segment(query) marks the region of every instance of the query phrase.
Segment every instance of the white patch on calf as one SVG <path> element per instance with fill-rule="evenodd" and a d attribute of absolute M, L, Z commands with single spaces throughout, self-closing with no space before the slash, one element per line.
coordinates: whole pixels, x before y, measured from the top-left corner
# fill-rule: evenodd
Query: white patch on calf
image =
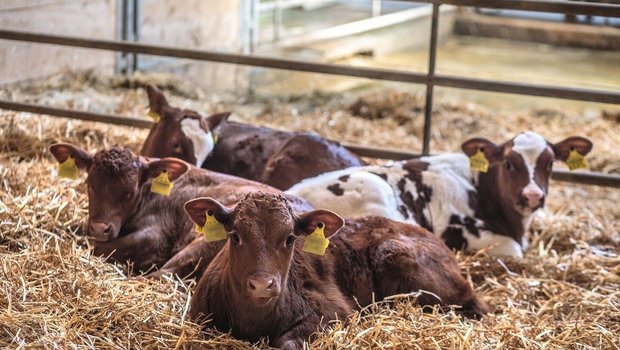
<path fill-rule="evenodd" d="M 468 243 L 467 250 L 471 252 L 476 252 L 484 248 L 490 247 L 487 251 L 488 256 L 510 256 L 522 258 L 523 256 L 523 250 L 519 243 L 509 237 L 493 233 L 487 230 L 480 230 L 479 233 L 480 237 L 470 233 L 466 230 L 463 230 L 463 235 Z"/>
<path fill-rule="evenodd" d="M 350 168 L 322 174 L 313 178 L 305 179 L 284 192 L 303 198 L 316 208 L 331 210 L 345 217 L 358 217 L 372 215 L 381 216 L 404 222 L 404 218 L 397 209 L 397 201 L 393 189 L 388 183 L 378 176 L 369 172 L 374 169 L 385 173 L 386 168 L 369 166 Z M 330 191 L 327 187 L 337 184 L 344 192 L 339 196 Z M 340 180 L 344 176 L 348 176 L 347 180 Z"/>
<path fill-rule="evenodd" d="M 398 221 L 416 224 L 411 208 L 407 208 L 408 218 L 404 217 L 399 208 L 405 205 L 402 200 L 400 187 L 411 194 L 413 200 L 417 200 L 419 195 L 415 182 L 408 178 L 409 173 L 403 169 L 404 162 L 397 162 L 390 166 L 369 166 L 352 168 L 326 173 L 310 179 L 306 179 L 290 188 L 287 193 L 304 198 L 316 208 L 329 209 L 344 217 L 353 217 L 371 215 L 379 215 Z M 470 169 L 468 156 L 459 153 L 420 158 L 429 164 L 428 169 L 422 172 L 422 184 L 430 187 L 432 191 L 429 202 L 425 206 L 422 213 L 436 235 L 440 236 L 450 224 L 450 218 L 453 214 L 474 217 L 474 209 L 469 206 L 470 192 L 477 192 L 472 182 L 475 173 Z M 463 237 L 468 241 L 468 250 L 475 251 L 496 243 L 498 245 L 488 251 L 490 255 L 501 255 L 522 256 L 521 246 L 512 238 L 496 234 L 486 230 L 479 230 L 480 238 L 463 228 Z M 342 191 L 342 196 L 336 195 L 329 187 L 337 184 Z M 345 182 L 342 176 L 348 176 Z M 385 176 L 386 180 L 376 174 Z"/>
<path fill-rule="evenodd" d="M 474 217 L 474 210 L 469 205 L 469 191 L 476 192 L 472 184 L 472 172 L 470 168 L 468 156 L 460 153 L 448 153 L 435 156 L 421 158 L 422 161 L 429 163 L 428 171 L 423 172 L 423 183 L 432 188 L 432 193 L 430 201 L 427 205 L 428 214 L 426 213 L 433 230 L 437 235 L 441 235 L 448 227 L 450 218 L 452 214 L 459 214 Z"/>
<path fill-rule="evenodd" d="M 545 139 L 537 133 L 530 131 L 526 131 L 516 136 L 513 140 L 513 145 L 512 150 L 520 154 L 521 155 L 528 170 L 529 183 L 523 190 L 523 194 L 528 200 L 528 205 L 535 206 L 536 198 L 540 199 L 544 196 L 544 192 L 539 185 L 535 183 L 534 176 L 535 168 L 538 157 L 544 152 L 548 145 Z"/>
<path fill-rule="evenodd" d="M 191 118 L 186 118 L 181 121 L 181 128 L 186 137 L 190 139 L 192 143 L 196 160 L 196 166 L 200 167 L 207 157 L 214 149 L 214 142 L 212 134 L 210 131 L 205 131 L 200 125 L 199 120 Z"/>

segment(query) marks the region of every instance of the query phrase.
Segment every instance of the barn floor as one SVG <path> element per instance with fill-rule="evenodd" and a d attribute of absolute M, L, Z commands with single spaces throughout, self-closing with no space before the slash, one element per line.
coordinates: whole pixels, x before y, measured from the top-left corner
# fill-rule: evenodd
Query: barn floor
<path fill-rule="evenodd" d="M 192 281 L 165 280 L 157 282 L 138 277 L 127 277 L 124 266 L 111 265 L 92 255 L 79 231 L 88 211 L 83 178 L 73 182 L 60 181 L 54 174 L 55 165 L 45 148 L 54 141 L 69 141 L 92 151 L 119 144 L 137 151 L 147 132 L 143 130 L 0 110 L 0 348 L 86 348 L 109 349 L 142 348 L 252 348 L 266 345 L 239 342 L 224 334 L 201 333 L 198 326 L 185 320 Z M 314 337 L 310 348 L 485 349 L 537 348 L 554 349 L 618 349 L 620 345 L 620 190 L 552 182 L 547 208 L 536 216 L 530 235 L 532 243 L 523 260 L 493 259 L 483 254 L 459 257 L 464 273 L 496 312 L 480 321 L 462 320 L 450 312 L 423 313 L 412 301 L 415 296 L 401 296 L 353 315 L 348 324 L 337 323 Z M 152 80 L 172 89 L 167 91 L 171 104 L 207 111 L 235 110 L 234 119 L 292 130 L 313 130 L 330 138 L 370 145 L 419 150 L 424 97 L 396 91 L 380 91 L 337 96 L 317 94 L 276 101 L 246 101 L 227 96 L 205 95 L 165 76 L 135 77 L 129 80 L 112 79 L 96 75 L 65 75 L 25 87 L 0 90 L 0 97 L 58 106 L 145 117 L 146 101 L 144 90 L 124 88 Z M 620 113 L 617 109 L 583 115 L 556 107 L 508 113 L 495 112 L 473 104 L 439 99 L 435 113 L 432 150 L 457 151 L 461 142 L 474 134 L 501 142 L 526 129 L 535 130 L 553 142 L 573 134 L 587 135 L 596 144 L 589 161 L 593 170 L 620 174 Z"/>

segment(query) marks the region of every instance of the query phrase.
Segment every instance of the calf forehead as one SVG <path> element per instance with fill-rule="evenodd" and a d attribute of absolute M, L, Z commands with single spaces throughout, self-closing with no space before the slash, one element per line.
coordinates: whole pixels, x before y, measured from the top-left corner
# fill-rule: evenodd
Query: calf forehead
<path fill-rule="evenodd" d="M 538 158 L 548 147 L 546 140 L 538 134 L 530 131 L 526 131 L 516 136 L 512 141 L 512 150 L 515 152 L 520 154 L 528 168 L 534 168 Z"/>
<path fill-rule="evenodd" d="M 264 193 L 252 193 L 237 205 L 234 216 L 235 217 L 233 225 L 236 230 L 240 230 L 258 238 L 262 238 L 267 239 L 276 238 L 281 234 L 288 233 L 294 229 L 294 222 L 290 206 L 284 197 L 277 195 L 272 195 Z"/>
<path fill-rule="evenodd" d="M 89 183 L 105 183 L 111 181 L 126 183 L 124 182 L 130 182 L 139 174 L 140 166 L 139 159 L 132 154 L 130 150 L 124 149 L 114 148 L 107 151 L 102 151 L 96 154 L 93 159 L 93 163 L 89 172 L 88 179 Z"/>

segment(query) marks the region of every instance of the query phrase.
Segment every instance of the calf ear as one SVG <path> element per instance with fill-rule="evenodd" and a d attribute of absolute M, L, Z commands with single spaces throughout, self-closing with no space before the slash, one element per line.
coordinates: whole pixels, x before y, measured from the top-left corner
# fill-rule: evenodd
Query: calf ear
<path fill-rule="evenodd" d="M 186 202 L 184 206 L 185 211 L 192 221 L 201 227 L 205 225 L 206 221 L 206 214 L 211 211 L 217 221 L 225 225 L 228 223 L 231 211 L 220 203 L 214 199 L 206 197 L 200 197 Z"/>
<path fill-rule="evenodd" d="M 300 235 L 310 235 L 317 227 L 322 222 L 325 226 L 324 234 L 327 239 L 338 231 L 344 224 L 344 219 L 334 212 L 327 210 L 313 210 L 315 211 L 308 212 L 301 215 L 297 218 L 297 230 Z"/>
<path fill-rule="evenodd" d="M 566 161 L 568 157 L 571 150 L 576 150 L 580 155 L 584 156 L 590 152 L 593 146 L 592 142 L 585 138 L 577 136 L 572 136 L 574 137 L 569 137 L 562 141 L 555 144 L 551 145 L 555 155 L 555 159 L 562 161 Z"/>
<path fill-rule="evenodd" d="M 464 142 L 461 147 L 463 152 L 469 157 L 471 157 L 476 154 L 479 150 L 482 151 L 486 158 L 489 162 L 498 161 L 502 159 L 502 148 L 498 146 L 492 142 L 484 138 L 473 138 Z"/>
<path fill-rule="evenodd" d="M 231 112 L 223 112 L 225 113 L 220 113 L 214 114 L 206 118 L 207 124 L 209 128 L 209 130 L 213 130 L 218 127 L 220 123 L 228 119 L 228 118 L 231 114 Z"/>
<path fill-rule="evenodd" d="M 92 163 L 92 156 L 86 151 L 76 147 L 70 144 L 62 143 L 57 143 L 49 146 L 49 151 L 59 163 L 64 163 L 70 155 L 74 159 L 76 166 L 80 169 L 88 171 Z"/>
<path fill-rule="evenodd" d="M 149 107 L 151 111 L 156 113 L 161 116 L 163 116 L 163 111 L 164 107 L 168 107 L 169 105 L 163 93 L 156 87 L 154 85 L 148 84 L 146 87 L 146 91 L 148 96 L 149 102 Z"/>
<path fill-rule="evenodd" d="M 159 176 L 163 170 L 167 170 L 169 181 L 175 181 L 189 171 L 189 165 L 185 162 L 176 158 L 166 158 L 158 160 L 152 161 L 147 164 L 147 176 L 153 178 Z"/>

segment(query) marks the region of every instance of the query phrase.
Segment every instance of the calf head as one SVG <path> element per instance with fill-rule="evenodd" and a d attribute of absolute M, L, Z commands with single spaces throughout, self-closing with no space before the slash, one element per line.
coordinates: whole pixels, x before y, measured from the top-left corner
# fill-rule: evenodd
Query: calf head
<path fill-rule="evenodd" d="M 150 131 L 141 151 L 142 155 L 150 157 L 176 157 L 200 167 L 209 154 L 213 151 L 215 144 L 213 131 L 220 123 L 228 118 L 230 113 L 223 113 L 215 114 L 205 118 L 196 112 L 191 110 L 181 109 L 170 106 L 162 92 L 152 85 L 147 85 L 146 89 L 148 94 L 150 111 L 159 118 Z"/>
<path fill-rule="evenodd" d="M 93 240 L 103 242 L 112 240 L 118 237 L 121 227 L 137 208 L 138 202 L 141 196 L 141 186 L 147 181 L 160 175 L 163 171 L 167 171 L 169 180 L 174 181 L 187 172 L 189 168 L 186 163 L 178 159 L 170 158 L 149 160 L 135 155 L 127 149 L 114 148 L 91 155 L 87 152 L 69 144 L 58 143 L 50 146 L 49 150 L 59 163 L 65 162 L 69 156 L 73 158 L 78 169 L 88 172 L 87 180 L 89 204 L 89 213 L 86 232 L 87 236 Z"/>
<path fill-rule="evenodd" d="M 284 196 L 255 192 L 248 195 L 233 208 L 227 208 L 211 198 L 198 198 L 185 203 L 185 211 L 198 226 L 204 226 L 207 216 L 214 215 L 215 219 L 224 226 L 228 236 L 227 251 L 229 263 L 227 272 L 229 280 L 234 284 L 232 290 L 239 291 L 239 298 L 251 300 L 257 307 L 267 306 L 277 299 L 286 284 L 295 248 L 295 243 L 300 237 L 309 235 L 319 226 L 324 228 L 325 237 L 333 235 L 344 224 L 344 220 L 335 213 L 325 210 L 317 210 L 299 214 L 293 211 Z"/>
<path fill-rule="evenodd" d="M 497 191 L 503 208 L 511 207 L 522 213 L 531 212 L 543 206 L 548 190 L 549 181 L 554 160 L 567 161 L 570 151 L 575 151 L 584 156 L 592 150 L 592 142 L 582 137 L 570 137 L 556 144 L 550 143 L 537 133 L 530 131 L 526 131 L 517 135 L 511 140 L 500 145 L 495 144 L 487 139 L 479 138 L 471 139 L 462 144 L 462 150 L 467 156 L 472 157 L 479 151 L 483 153 L 490 164 L 488 173 L 481 173 L 479 177 L 480 186 L 488 186 L 482 182 L 492 183 Z"/>

